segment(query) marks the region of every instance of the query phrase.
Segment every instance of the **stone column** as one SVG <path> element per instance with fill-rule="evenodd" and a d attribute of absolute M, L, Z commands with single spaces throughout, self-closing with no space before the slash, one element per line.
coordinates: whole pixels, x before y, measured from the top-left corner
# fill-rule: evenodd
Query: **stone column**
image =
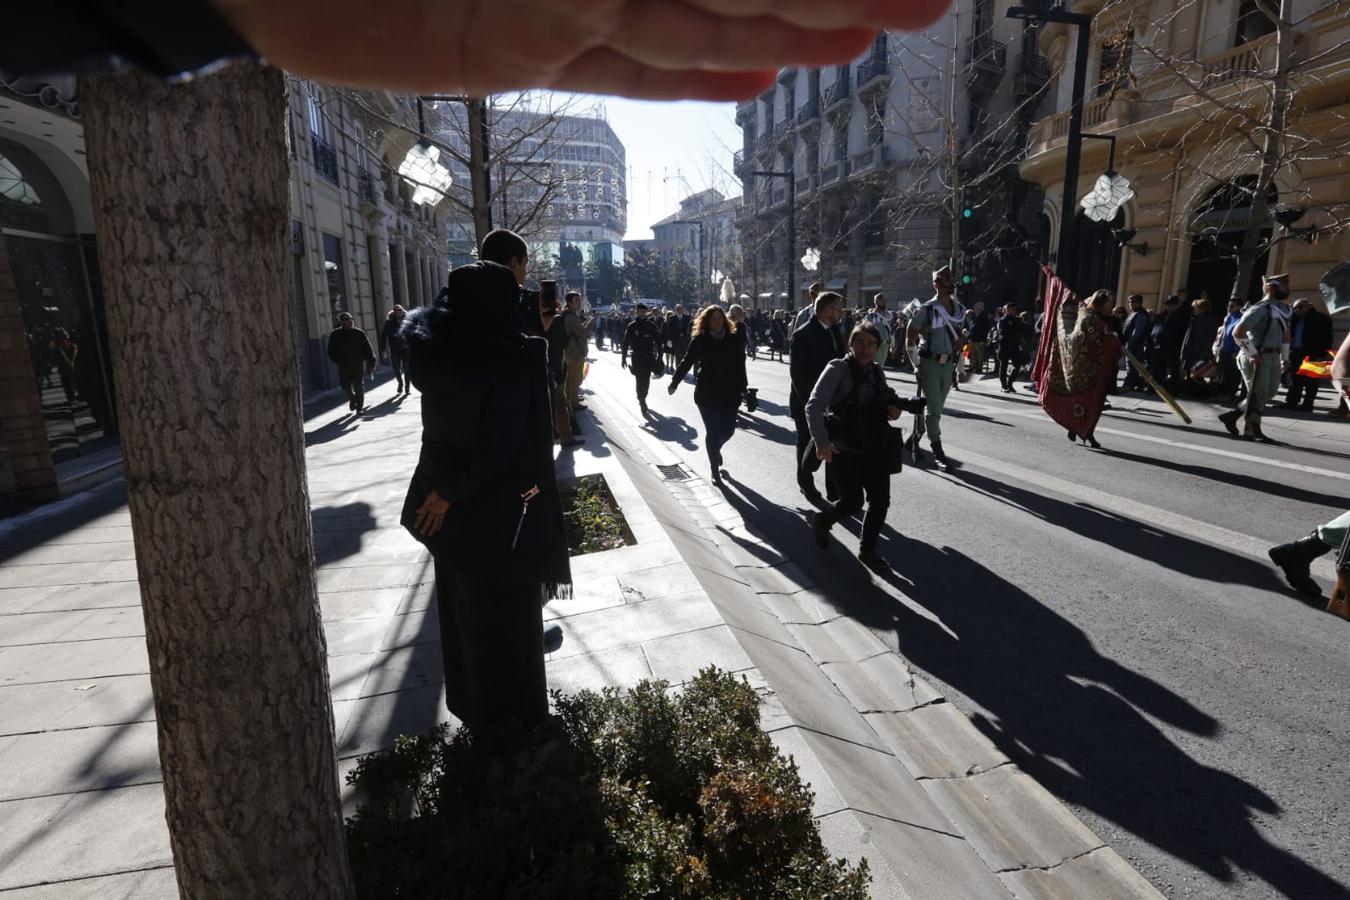
<path fill-rule="evenodd" d="M 21 306 L 4 239 L 0 237 L 0 441 L 13 469 L 16 489 L 37 501 L 56 500 L 59 495 L 55 468 L 45 424 L 45 419 L 26 334 Z"/>

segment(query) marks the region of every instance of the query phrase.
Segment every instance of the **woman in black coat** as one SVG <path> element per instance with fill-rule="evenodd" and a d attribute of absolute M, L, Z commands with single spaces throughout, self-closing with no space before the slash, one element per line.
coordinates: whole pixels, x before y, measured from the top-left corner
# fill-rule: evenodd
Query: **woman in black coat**
<path fill-rule="evenodd" d="M 433 553 L 448 710 L 471 725 L 538 722 L 547 712 L 541 608 L 548 599 L 570 594 L 570 571 L 552 452 L 552 427 L 546 340 L 521 334 L 517 283 L 509 268 L 482 261 L 452 271 L 446 301 L 408 314 L 402 334 L 409 344 L 409 377 L 422 394 L 422 449 L 403 509 L 402 524 Z"/>
<path fill-rule="evenodd" d="M 710 305 L 699 314 L 693 325 L 693 339 L 674 372 L 668 391 L 673 396 L 684 376 L 695 364 L 699 365 L 694 398 L 704 423 L 706 447 L 711 467 L 713 484 L 721 486 L 724 470 L 721 450 L 734 433 L 739 405 L 747 385 L 746 364 L 746 347 L 744 338 L 717 305 Z"/>

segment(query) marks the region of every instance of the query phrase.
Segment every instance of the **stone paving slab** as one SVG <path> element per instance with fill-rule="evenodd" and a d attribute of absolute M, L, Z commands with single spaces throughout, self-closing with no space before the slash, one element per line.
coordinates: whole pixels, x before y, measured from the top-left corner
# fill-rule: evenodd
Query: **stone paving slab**
<path fill-rule="evenodd" d="M 144 638 L 112 638 L 106 639 L 0 648 L 0 687 L 77 679 L 93 679 L 123 675 L 149 674 L 148 656 Z"/>
<path fill-rule="evenodd" d="M 748 670 L 754 667 L 728 626 L 724 624 L 717 625 L 645 642 L 643 648 L 654 676 L 676 684 L 687 682 L 710 664 L 724 671 L 734 673 Z"/>
<path fill-rule="evenodd" d="M 0 687 L 0 729 L 5 735 L 64 729 L 126 724 L 153 720 L 154 714 L 148 675 L 129 675 Z"/>
<path fill-rule="evenodd" d="M 950 703 L 938 702 L 907 711 L 867 714 L 866 719 L 917 778 L 953 778 L 990 770 L 1009 762 L 1008 758 L 979 731 L 962 712 Z"/>
<path fill-rule="evenodd" d="M 172 859 L 165 817 L 163 787 L 158 783 L 107 790 L 60 794 L 33 799 L 0 802 L 0 821 L 7 825 L 0 829 L 0 859 L 8 862 L 0 870 L 0 889 L 37 885 L 59 879 L 66 880 L 171 865 Z"/>
<path fill-rule="evenodd" d="M 29 612 L 6 616 L 4 622 L 5 630 L 0 635 L 0 646 L 14 646 L 125 637 L 143 637 L 145 632 L 141 607 L 113 607 L 55 612 Z"/>
<path fill-rule="evenodd" d="M 3 900 L 177 900 L 179 895 L 173 866 L 163 866 L 146 870 L 31 887 L 0 891 Z"/>
<path fill-rule="evenodd" d="M 113 582 L 109 583 L 71 586 L 10 588 L 0 590 L 0 616 L 30 613 L 117 607 L 140 607 L 139 585 L 135 582 Z"/>
<path fill-rule="evenodd" d="M 968 777 L 924 780 L 921 784 L 953 825 L 967 835 L 981 856 L 998 872 L 1029 868 L 1050 868 L 1103 846 L 1103 842 L 1065 808 L 1050 797 L 1041 786 L 1013 764 Z"/>
<path fill-rule="evenodd" d="M 90 791 L 160 781 L 156 727 L 152 721 L 128 724 L 33 733 L 0 737 L 0 801 L 33 798 L 75 791 Z"/>
<path fill-rule="evenodd" d="M 1001 879 L 1021 900 L 1082 900 L 1089 897 L 1093 900 L 1159 900 L 1163 895 L 1111 848 L 1101 847 L 1049 870 L 1027 869 L 1000 874 Z"/>

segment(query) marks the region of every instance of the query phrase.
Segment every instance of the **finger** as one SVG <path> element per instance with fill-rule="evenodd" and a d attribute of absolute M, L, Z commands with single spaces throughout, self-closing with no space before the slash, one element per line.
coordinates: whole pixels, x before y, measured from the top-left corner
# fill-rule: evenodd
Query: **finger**
<path fill-rule="evenodd" d="M 948 0 L 839 0 L 823 2 L 819 0 L 687 0 L 713 13 L 737 17 L 774 16 L 805 28 L 830 29 L 857 27 L 915 30 L 934 23 L 949 6 Z"/>
<path fill-rule="evenodd" d="M 734 101 L 757 96 L 773 84 L 775 72 L 770 70 L 750 72 L 718 72 L 702 69 L 662 69 L 648 66 L 609 48 L 597 48 L 584 53 L 564 68 L 549 86 L 554 88 L 580 93 L 611 93 L 636 99 L 659 100 L 699 99 L 709 101 Z"/>
<path fill-rule="evenodd" d="M 784 65 L 816 66 L 844 62 L 863 53 L 872 42 L 876 31 L 863 28 L 843 28 L 824 30 L 804 28 L 774 17 L 730 18 L 675 0 L 636 0 L 626 6 L 605 44 L 640 62 L 664 69 L 702 68 L 741 71 L 778 68 Z"/>

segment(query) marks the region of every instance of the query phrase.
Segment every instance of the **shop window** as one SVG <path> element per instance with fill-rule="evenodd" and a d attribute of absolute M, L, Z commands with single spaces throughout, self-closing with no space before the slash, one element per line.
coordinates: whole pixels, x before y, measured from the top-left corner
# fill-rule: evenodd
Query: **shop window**
<path fill-rule="evenodd" d="M 348 308 L 342 245 L 338 237 L 325 233 L 321 236 L 323 240 L 324 265 L 332 314 L 335 320 L 340 313 L 350 311 Z"/>

